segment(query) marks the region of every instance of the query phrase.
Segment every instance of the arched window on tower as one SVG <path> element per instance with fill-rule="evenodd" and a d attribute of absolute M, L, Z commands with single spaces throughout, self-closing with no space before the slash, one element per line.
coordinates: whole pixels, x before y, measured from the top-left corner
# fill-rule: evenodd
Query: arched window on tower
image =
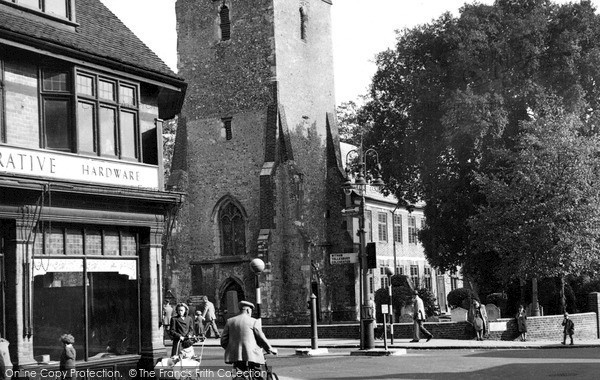
<path fill-rule="evenodd" d="M 307 27 L 308 17 L 306 11 L 303 6 L 299 9 L 300 17 L 300 36 L 302 40 L 306 40 L 307 34 Z"/>
<path fill-rule="evenodd" d="M 224 4 L 221 8 L 219 13 L 220 17 L 221 40 L 224 41 L 230 40 L 231 34 L 231 28 L 230 15 L 229 8 L 225 5 Z"/>
<path fill-rule="evenodd" d="M 219 222 L 221 241 L 221 251 L 222 255 L 232 256 L 233 255 L 244 255 L 246 252 L 245 227 L 245 221 L 241 211 L 234 203 L 228 202 L 221 208 L 219 215 Z"/>

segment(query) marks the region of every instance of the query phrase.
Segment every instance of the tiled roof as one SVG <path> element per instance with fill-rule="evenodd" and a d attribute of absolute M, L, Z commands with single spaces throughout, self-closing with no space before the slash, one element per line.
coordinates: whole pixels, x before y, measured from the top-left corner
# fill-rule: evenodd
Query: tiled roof
<path fill-rule="evenodd" d="M 27 11 L 18 11 L 0 5 L 0 37 L 10 38 L 4 31 L 24 37 L 32 37 L 38 40 L 47 42 L 95 56 L 101 59 L 107 59 L 111 61 L 176 79 L 181 80 L 164 62 L 131 31 L 99 0 L 76 0 L 76 20 L 78 25 L 75 32 L 53 22 L 38 20 L 34 17 L 25 17 L 21 15 Z"/>

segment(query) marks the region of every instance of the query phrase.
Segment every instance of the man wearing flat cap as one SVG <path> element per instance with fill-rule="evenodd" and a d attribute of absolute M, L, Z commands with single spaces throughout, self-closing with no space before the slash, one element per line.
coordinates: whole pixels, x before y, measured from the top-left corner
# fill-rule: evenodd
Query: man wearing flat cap
<path fill-rule="evenodd" d="M 265 363 L 263 349 L 268 353 L 277 354 L 277 350 L 271 346 L 262 330 L 260 319 L 256 319 L 250 316 L 255 305 L 247 301 L 242 301 L 239 303 L 240 313 L 236 316 L 228 319 L 221 336 L 221 345 L 225 350 L 224 359 L 226 364 L 233 364 L 236 369 L 243 371 L 259 368 L 260 365 Z"/>

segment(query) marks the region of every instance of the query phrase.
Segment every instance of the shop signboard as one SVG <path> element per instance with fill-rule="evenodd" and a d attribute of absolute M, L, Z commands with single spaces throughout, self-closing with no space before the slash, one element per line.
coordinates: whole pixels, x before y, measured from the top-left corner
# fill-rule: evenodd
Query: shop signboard
<path fill-rule="evenodd" d="M 0 145 L 0 175 L 5 174 L 39 177 L 74 182 L 83 182 L 115 186 L 134 187 L 139 188 L 158 189 L 159 185 L 158 181 L 159 175 L 157 166 L 133 162 L 129 162 L 113 159 L 98 158 L 68 153 L 12 147 L 10 146 Z"/>

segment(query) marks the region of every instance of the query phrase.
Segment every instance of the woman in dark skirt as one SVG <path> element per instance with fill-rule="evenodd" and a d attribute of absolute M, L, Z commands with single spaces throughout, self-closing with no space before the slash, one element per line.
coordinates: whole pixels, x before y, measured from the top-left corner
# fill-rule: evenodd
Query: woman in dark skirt
<path fill-rule="evenodd" d="M 526 341 L 527 329 L 527 316 L 524 307 L 520 304 L 519 309 L 519 310 L 516 316 L 517 324 L 520 335 L 519 337 L 521 341 Z"/>

